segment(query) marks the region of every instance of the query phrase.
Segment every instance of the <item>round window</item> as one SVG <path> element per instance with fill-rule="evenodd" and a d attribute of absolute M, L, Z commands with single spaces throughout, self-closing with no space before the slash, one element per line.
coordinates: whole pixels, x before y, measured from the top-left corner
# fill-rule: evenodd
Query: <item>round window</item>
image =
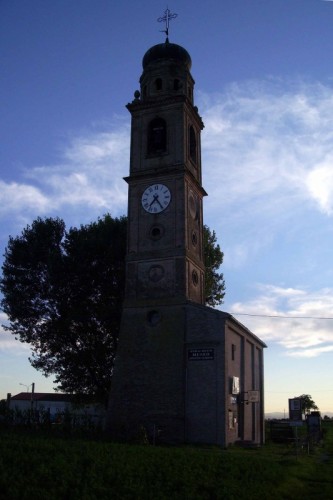
<path fill-rule="evenodd" d="M 195 286 L 197 286 L 199 282 L 199 276 L 196 270 L 193 270 L 192 273 L 192 281 Z"/>
<path fill-rule="evenodd" d="M 153 310 L 152 310 L 147 313 L 147 319 L 148 323 L 152 326 L 154 326 L 160 322 L 161 318 L 159 311 Z"/>
<path fill-rule="evenodd" d="M 156 241 L 157 240 L 158 240 L 163 236 L 164 232 L 164 227 L 160 225 L 153 225 L 150 229 L 149 234 L 151 239 Z"/>

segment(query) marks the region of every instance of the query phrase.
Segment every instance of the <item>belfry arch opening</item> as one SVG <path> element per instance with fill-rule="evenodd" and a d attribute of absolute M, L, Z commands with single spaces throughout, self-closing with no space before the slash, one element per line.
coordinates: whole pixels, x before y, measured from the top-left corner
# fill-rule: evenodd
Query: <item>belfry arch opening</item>
<path fill-rule="evenodd" d="M 167 137 L 167 129 L 165 120 L 159 117 L 157 117 L 150 122 L 148 126 L 147 141 L 147 151 L 148 155 L 160 154 L 166 151 Z"/>
<path fill-rule="evenodd" d="M 161 78 L 157 78 L 155 81 L 155 90 L 157 91 L 161 91 L 163 87 L 163 82 Z"/>

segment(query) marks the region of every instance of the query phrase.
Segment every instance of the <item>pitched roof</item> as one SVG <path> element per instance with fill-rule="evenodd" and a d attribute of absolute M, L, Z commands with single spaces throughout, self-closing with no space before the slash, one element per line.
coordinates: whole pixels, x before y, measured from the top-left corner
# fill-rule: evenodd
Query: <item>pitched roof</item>
<path fill-rule="evenodd" d="M 68 402 L 72 401 L 73 397 L 73 396 L 69 394 L 55 393 L 36 393 L 22 392 L 12 397 L 11 396 L 11 400 L 18 401 L 29 401 L 33 398 L 34 401 L 57 401 L 61 402 L 68 401 Z"/>

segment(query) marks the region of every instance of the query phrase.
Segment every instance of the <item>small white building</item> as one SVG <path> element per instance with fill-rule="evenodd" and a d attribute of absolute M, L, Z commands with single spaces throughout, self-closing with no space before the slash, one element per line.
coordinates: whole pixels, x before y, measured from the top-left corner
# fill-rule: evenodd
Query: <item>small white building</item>
<path fill-rule="evenodd" d="M 71 396 L 66 394 L 50 393 L 36 393 L 22 392 L 10 398 L 9 403 L 9 409 L 19 412 L 25 412 L 29 410 L 40 411 L 44 411 L 49 413 L 51 420 L 54 420 L 55 416 L 63 413 L 67 410 L 71 410 Z"/>
<path fill-rule="evenodd" d="M 101 405 L 85 398 L 85 402 L 78 404 L 74 396 L 69 394 L 55 393 L 36 393 L 22 392 L 13 396 L 8 398 L 8 409 L 14 411 L 14 420 L 19 421 L 28 411 L 33 410 L 35 418 L 43 420 L 47 416 L 52 423 L 61 422 L 65 414 L 68 413 L 77 421 L 84 418 L 89 418 L 94 424 L 103 425 L 105 409 Z"/>

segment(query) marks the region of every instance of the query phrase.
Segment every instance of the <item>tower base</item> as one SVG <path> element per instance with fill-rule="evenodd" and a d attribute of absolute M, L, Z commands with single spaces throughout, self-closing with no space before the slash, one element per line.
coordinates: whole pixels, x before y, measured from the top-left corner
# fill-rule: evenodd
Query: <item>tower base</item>
<path fill-rule="evenodd" d="M 250 439 L 256 442 L 263 442 L 262 353 L 263 343 L 229 314 L 198 304 L 189 302 L 178 305 L 141 308 L 124 308 L 120 337 L 112 382 L 107 422 L 107 429 L 114 439 L 132 441 L 147 437 L 149 441 L 172 444 L 191 443 L 204 443 L 225 446 L 240 439 Z M 255 382 L 261 395 L 260 401 L 251 404 L 251 411 L 247 411 L 240 393 L 232 394 L 232 380 L 236 375 L 241 381 L 241 391 L 253 389 Z M 234 345 L 239 345 L 236 361 L 228 359 Z M 251 368 L 247 373 L 245 367 L 248 363 Z M 253 346 L 248 351 L 247 344 Z"/>

